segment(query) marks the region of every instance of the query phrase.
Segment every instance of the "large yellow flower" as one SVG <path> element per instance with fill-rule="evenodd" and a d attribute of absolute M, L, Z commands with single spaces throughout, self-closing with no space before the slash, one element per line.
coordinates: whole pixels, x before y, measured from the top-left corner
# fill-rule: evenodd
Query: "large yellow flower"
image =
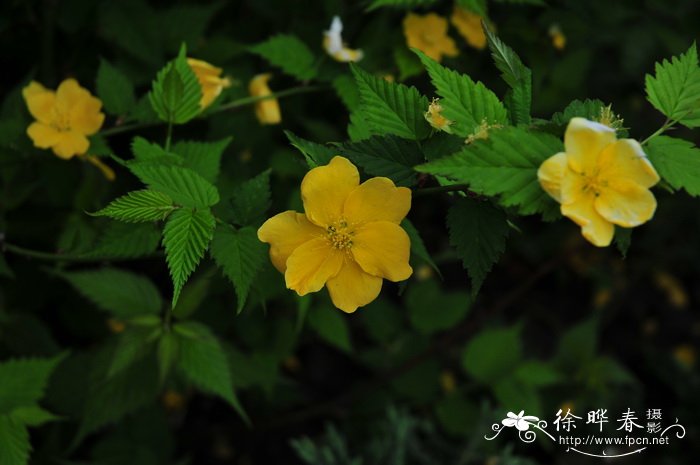
<path fill-rule="evenodd" d="M 470 46 L 480 50 L 485 48 L 487 44 L 487 39 L 481 23 L 482 17 L 477 14 L 473 13 L 458 6 L 455 6 L 450 19 L 452 23 Z"/>
<path fill-rule="evenodd" d="M 279 104 L 277 98 L 266 98 L 255 103 L 255 114 L 261 124 L 266 125 L 272 125 L 281 123 L 281 114 Z M 269 73 L 256 75 L 249 83 L 249 93 L 254 97 L 265 97 L 273 94 L 268 85 L 268 81 L 270 80 L 272 75 Z"/>
<path fill-rule="evenodd" d="M 382 280 L 401 281 L 410 277 L 412 269 L 409 264 L 410 240 L 407 234 L 399 225 L 410 209 L 411 189 L 395 186 L 390 179 L 382 177 L 371 178 L 360 185 L 358 169 L 345 158 L 336 155 L 328 165 L 315 168 L 309 171 L 302 181 L 301 191 L 305 214 L 289 210 L 267 220 L 258 231 L 259 240 L 270 244 L 270 257 L 273 264 L 279 271 L 284 273 L 287 287 L 302 296 L 327 286 L 334 305 L 345 312 L 352 312 L 374 300 L 381 290 Z"/>
<path fill-rule="evenodd" d="M 602 124 L 577 117 L 571 119 L 565 134 L 565 151 L 552 156 L 541 165 L 538 172 L 539 181 L 543 189 L 561 204 L 561 213 L 581 226 L 583 236 L 596 246 L 602 247 L 610 244 L 614 234 L 614 225 L 629 228 L 639 226 L 652 218 L 656 208 L 656 199 L 649 189 L 659 181 L 659 177 L 637 141 L 630 139 L 617 140 L 615 130 Z"/>
<path fill-rule="evenodd" d="M 408 47 L 420 50 L 431 58 L 439 62 L 441 61 L 443 55 L 453 57 L 458 55 L 458 50 L 453 39 L 447 36 L 448 24 L 446 19 L 434 13 L 430 13 L 424 16 L 421 16 L 410 12 L 403 20 L 403 27 Z"/>
<path fill-rule="evenodd" d="M 187 63 L 194 73 L 198 80 L 202 90 L 202 95 L 199 106 L 203 109 L 209 106 L 221 93 L 224 88 L 230 87 L 231 83 L 230 79 L 225 77 L 221 78 L 222 69 L 214 66 L 204 61 L 192 58 L 187 58 Z"/>
<path fill-rule="evenodd" d="M 36 120 L 27 128 L 27 134 L 32 140 L 35 146 L 44 149 L 51 148 L 56 155 L 64 159 L 69 159 L 76 155 L 81 155 L 86 153 L 89 147 L 89 141 L 87 137 L 96 133 L 101 127 L 104 121 L 104 114 L 100 112 L 102 102 L 91 95 L 89 91 L 81 87 L 76 80 L 71 78 L 63 81 L 55 92 L 47 89 L 37 82 L 33 81 L 23 89 L 23 96 L 29 111 Z"/>

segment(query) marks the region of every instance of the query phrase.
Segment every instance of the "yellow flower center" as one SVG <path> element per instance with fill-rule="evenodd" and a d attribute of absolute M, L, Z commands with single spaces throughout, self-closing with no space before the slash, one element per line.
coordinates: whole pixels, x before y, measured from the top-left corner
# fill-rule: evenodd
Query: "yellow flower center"
<path fill-rule="evenodd" d="M 352 236 L 354 235 L 354 231 L 345 219 L 341 219 L 326 227 L 327 238 L 333 248 L 340 250 L 350 250 L 353 244 Z"/>
<path fill-rule="evenodd" d="M 586 172 L 579 174 L 584 178 L 583 193 L 593 192 L 596 197 L 600 195 L 602 190 L 608 187 L 609 184 L 607 180 L 602 178 L 601 178 L 598 168 L 593 173 L 589 174 L 585 173 Z"/>
<path fill-rule="evenodd" d="M 54 107 L 52 112 L 51 125 L 53 128 L 59 131 L 70 131 L 70 120 L 69 115 L 60 111 Z"/>

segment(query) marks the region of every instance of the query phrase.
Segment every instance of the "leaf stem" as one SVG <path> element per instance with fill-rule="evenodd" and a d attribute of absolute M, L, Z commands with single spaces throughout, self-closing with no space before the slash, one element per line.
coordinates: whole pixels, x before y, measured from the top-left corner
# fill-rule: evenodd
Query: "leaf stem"
<path fill-rule="evenodd" d="M 652 139 L 660 135 L 673 126 L 677 121 L 675 120 L 666 119 L 666 120 L 662 126 L 656 131 L 641 142 L 641 145 L 645 145 Z"/>
<path fill-rule="evenodd" d="M 470 190 L 468 184 L 453 184 L 453 185 L 433 187 L 429 188 L 416 189 L 412 192 L 414 196 L 419 196 L 435 194 L 443 193 L 447 192 L 466 191 Z"/>
<path fill-rule="evenodd" d="M 39 251 L 22 247 L 3 241 L 0 234 L 0 252 L 8 252 L 16 255 L 47 261 L 53 261 L 58 262 L 67 261 L 81 263 L 88 263 L 108 261 L 114 261 L 129 260 L 132 258 L 109 257 L 84 255 L 64 254 Z M 156 256 L 161 255 L 157 253 L 152 255 L 137 257 L 140 259 Z"/>
<path fill-rule="evenodd" d="M 165 147 L 164 147 L 166 152 L 169 152 L 170 150 L 172 135 L 172 131 L 173 125 L 172 121 L 169 121 L 168 124 L 167 129 L 167 133 L 165 143 Z"/>

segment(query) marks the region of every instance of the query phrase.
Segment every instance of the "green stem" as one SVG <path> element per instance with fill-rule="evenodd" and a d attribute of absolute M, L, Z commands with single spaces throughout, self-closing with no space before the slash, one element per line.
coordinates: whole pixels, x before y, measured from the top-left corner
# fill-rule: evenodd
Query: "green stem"
<path fill-rule="evenodd" d="M 676 123 L 676 121 L 674 120 L 667 119 L 661 127 L 656 131 L 648 137 L 641 142 L 641 145 L 645 145 L 652 139 L 662 134 Z"/>
<path fill-rule="evenodd" d="M 170 150 L 172 135 L 172 131 L 173 125 L 172 121 L 169 121 L 168 124 L 167 128 L 167 132 L 165 144 L 165 151 L 167 152 L 171 151 Z"/>
<path fill-rule="evenodd" d="M 264 96 L 246 97 L 236 100 L 220 106 L 212 110 L 209 114 L 214 114 L 225 111 L 240 108 L 261 101 L 269 99 L 280 98 L 306 93 L 316 92 L 325 89 L 324 87 L 314 86 L 301 86 L 284 90 L 279 92 Z M 102 130 L 98 134 L 105 137 L 150 127 L 161 125 L 162 121 L 157 122 L 137 123 L 123 125 Z"/>
<path fill-rule="evenodd" d="M 435 187 L 419 189 L 414 190 L 413 193 L 414 196 L 418 196 L 436 194 L 448 192 L 463 191 L 469 190 L 469 186 L 466 184 L 454 184 L 452 185 Z"/>
<path fill-rule="evenodd" d="M 108 261 L 130 260 L 127 258 L 106 257 L 83 255 L 61 254 L 51 253 L 29 249 L 5 242 L 0 241 L 0 251 L 7 252 L 17 255 L 46 261 L 53 261 L 58 262 L 67 261 L 79 263 L 90 263 Z M 157 252 L 156 254 L 149 256 L 158 256 Z M 138 258 L 148 258 L 144 256 Z"/>

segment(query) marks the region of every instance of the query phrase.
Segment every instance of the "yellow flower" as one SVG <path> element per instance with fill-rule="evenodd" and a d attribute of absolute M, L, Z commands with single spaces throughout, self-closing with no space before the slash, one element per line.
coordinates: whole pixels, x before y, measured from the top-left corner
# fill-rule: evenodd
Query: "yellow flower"
<path fill-rule="evenodd" d="M 404 187 L 396 187 L 390 179 L 382 177 L 371 178 L 360 185 L 358 169 L 345 157 L 335 156 L 328 165 L 315 168 L 307 173 L 300 185 L 305 214 L 289 210 L 267 220 L 258 231 L 258 239 L 270 244 L 270 257 L 274 266 L 285 274 L 286 286 L 302 296 L 327 287 L 334 305 L 341 310 L 350 313 L 374 300 L 380 292 L 383 278 L 395 282 L 408 279 L 413 272 L 409 264 L 410 240 L 406 232 L 399 225 L 410 209 L 412 191 Z"/>
<path fill-rule="evenodd" d="M 65 79 L 55 92 L 47 89 L 37 82 L 33 81 L 23 89 L 23 96 L 29 111 L 36 120 L 27 128 L 27 133 L 36 147 L 45 149 L 51 148 L 56 155 L 64 159 L 69 159 L 76 155 L 85 154 L 89 147 L 89 141 L 87 137 L 96 133 L 101 127 L 104 121 L 104 114 L 100 112 L 102 102 L 91 95 L 89 91 L 81 87 L 75 79 Z"/>
<path fill-rule="evenodd" d="M 403 27 L 408 47 L 420 50 L 431 58 L 439 62 L 441 61 L 443 55 L 453 57 L 458 55 L 458 51 L 454 40 L 447 35 L 448 24 L 446 19 L 434 13 L 430 13 L 424 16 L 421 16 L 410 12 L 403 20 Z"/>
<path fill-rule="evenodd" d="M 230 87 L 231 83 L 230 79 L 225 77 L 221 78 L 222 69 L 214 66 L 204 61 L 192 58 L 187 58 L 187 62 L 190 67 L 196 76 L 202 89 L 202 97 L 200 101 L 200 105 L 202 109 L 208 107 L 221 93 L 224 88 Z"/>
<path fill-rule="evenodd" d="M 442 107 L 439 102 L 440 99 L 434 98 L 430 104 L 429 103 L 428 111 L 424 113 L 424 117 L 429 123 L 432 127 L 438 130 L 451 134 L 452 132 L 450 125 L 454 123 L 441 115 Z"/>
<path fill-rule="evenodd" d="M 614 225 L 629 228 L 639 226 L 652 218 L 656 208 L 656 199 L 649 189 L 659 181 L 659 176 L 647 158 L 639 143 L 631 139 L 616 139 L 615 130 L 602 124 L 577 117 L 572 118 L 567 128 L 564 141 L 565 151 L 552 156 L 541 165 L 538 172 L 539 181 L 543 189 L 561 204 L 561 213 L 581 226 L 583 236 L 593 244 L 600 247 L 609 245 L 614 235 Z"/>
<path fill-rule="evenodd" d="M 549 30 L 549 34 L 551 38 L 553 47 L 560 51 L 564 49 L 566 45 L 566 41 L 567 41 L 566 37 L 558 25 L 552 25 Z"/>
<path fill-rule="evenodd" d="M 458 32 L 462 35 L 469 45 L 480 50 L 485 48 L 487 44 L 487 39 L 481 23 L 482 21 L 482 17 L 465 9 L 455 6 L 450 19 L 453 25 L 457 28 Z"/>
<path fill-rule="evenodd" d="M 362 59 L 364 57 L 362 50 L 356 49 L 358 50 L 347 48 L 347 44 L 344 43 L 341 36 L 343 25 L 342 27 L 342 22 L 338 16 L 335 16 L 332 21 L 331 27 L 328 31 L 324 31 L 323 46 L 326 52 L 337 61 L 342 62 L 356 62 Z"/>
<path fill-rule="evenodd" d="M 279 104 L 277 98 L 267 98 L 259 101 L 255 103 L 255 110 L 256 116 L 261 124 L 266 125 L 270 125 L 279 124 L 281 120 L 281 116 Z M 249 93 L 254 97 L 263 97 L 272 95 L 272 92 L 267 84 L 272 75 L 269 73 L 256 75 L 249 83 Z"/>

